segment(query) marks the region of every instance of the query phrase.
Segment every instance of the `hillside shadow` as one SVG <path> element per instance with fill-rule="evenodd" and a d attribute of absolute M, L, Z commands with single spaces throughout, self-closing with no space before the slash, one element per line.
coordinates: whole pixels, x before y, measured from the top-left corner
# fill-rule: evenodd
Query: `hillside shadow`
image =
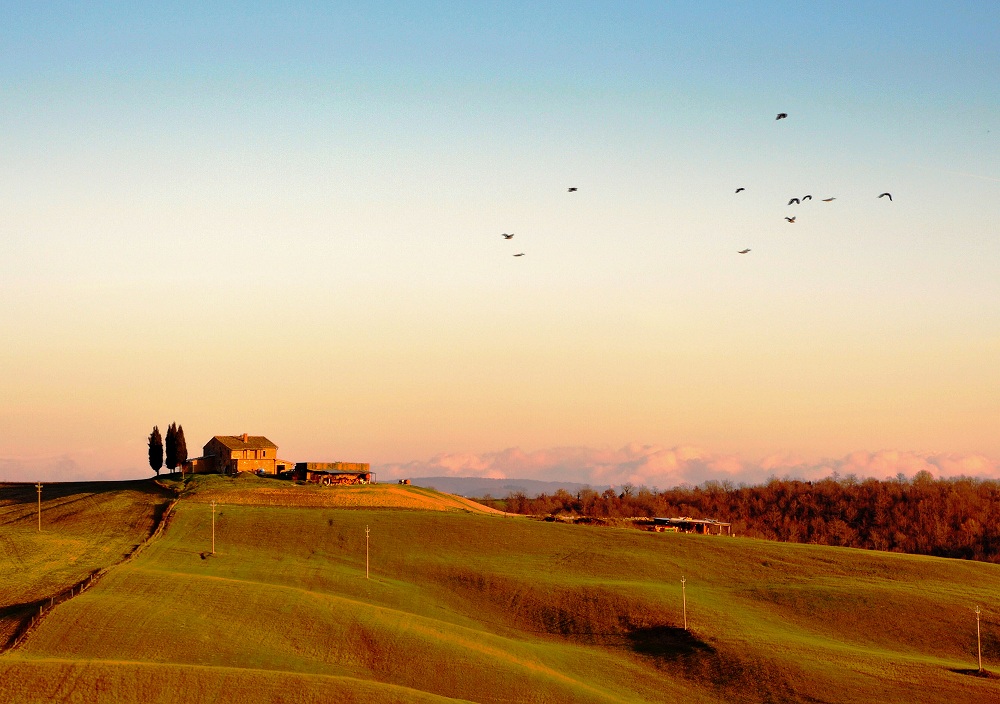
<path fill-rule="evenodd" d="M 954 673 L 964 675 L 982 678 L 985 679 L 1000 679 L 1000 676 L 987 670 L 983 670 L 981 671 L 975 668 L 965 669 L 953 668 L 949 670 Z"/>
<path fill-rule="evenodd" d="M 0 653 L 4 652 L 10 648 L 26 629 L 33 615 L 38 614 L 41 607 L 50 603 L 48 597 L 28 602 L 24 602 L 10 605 L 0 608 L 0 630 L 4 635 L 0 637 Z"/>
<path fill-rule="evenodd" d="M 88 496 L 129 491 L 160 498 L 167 498 L 176 495 L 173 491 L 159 484 L 153 478 L 142 480 L 65 482 L 42 482 L 42 501 L 65 500 L 84 495 Z M 37 502 L 38 496 L 35 483 L 23 482 L 25 483 L 0 483 L 0 506 L 9 506 Z"/>
<path fill-rule="evenodd" d="M 628 644 L 636 654 L 645 657 L 657 669 L 677 675 L 715 692 L 721 701 L 742 702 L 749 704 L 787 704 L 805 702 L 812 704 L 830 704 L 825 700 L 794 691 L 787 680 L 787 674 L 765 660 L 735 652 L 722 652 L 689 631 L 676 626 L 656 626 L 630 630 L 627 635 Z"/>
<path fill-rule="evenodd" d="M 711 656 L 715 655 L 715 649 L 683 628 L 670 626 L 658 626 L 635 629 L 627 634 L 627 638 L 634 652 L 666 662 L 671 662 L 698 655 Z"/>

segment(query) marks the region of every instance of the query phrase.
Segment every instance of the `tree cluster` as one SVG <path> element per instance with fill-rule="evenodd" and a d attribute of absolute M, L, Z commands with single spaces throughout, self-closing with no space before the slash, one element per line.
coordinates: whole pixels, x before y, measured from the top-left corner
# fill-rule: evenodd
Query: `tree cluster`
<path fill-rule="evenodd" d="M 511 512 L 533 515 L 565 515 L 595 517 L 664 517 L 685 516 L 716 519 L 731 523 L 734 533 L 748 537 L 1000 562 L 1000 482 L 965 477 L 935 480 L 929 472 L 920 472 L 911 479 L 899 474 L 895 479 L 882 480 L 833 477 L 813 482 L 774 478 L 764 485 L 734 487 L 731 483 L 711 481 L 697 487 L 680 487 L 663 491 L 628 486 L 624 491 L 607 490 L 602 493 L 587 489 L 572 494 L 563 490 L 530 498 L 517 491 L 504 499 L 485 502 Z"/>
<path fill-rule="evenodd" d="M 154 426 L 148 440 L 148 449 L 149 463 L 157 476 L 164 465 L 172 472 L 179 466 L 183 467 L 188 458 L 183 428 L 175 423 L 171 423 L 167 430 L 166 437 L 162 439 L 158 426 Z"/>

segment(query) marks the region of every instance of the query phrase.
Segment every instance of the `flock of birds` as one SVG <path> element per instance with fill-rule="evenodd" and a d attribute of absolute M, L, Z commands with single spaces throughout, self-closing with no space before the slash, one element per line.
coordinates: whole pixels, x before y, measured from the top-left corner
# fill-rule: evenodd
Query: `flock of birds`
<path fill-rule="evenodd" d="M 812 195 L 806 195 L 799 198 L 793 197 L 788 201 L 787 205 L 798 205 L 805 201 L 814 199 Z M 785 216 L 784 219 L 791 224 L 795 224 L 797 216 Z M 880 198 L 888 197 L 889 201 L 893 200 L 891 193 L 887 192 L 883 192 L 877 197 Z M 752 251 L 748 248 L 742 250 L 738 250 L 738 254 L 746 254 Z M 824 202 L 831 202 L 837 199 L 834 197 L 820 199 Z M 744 187 L 736 188 L 736 194 L 746 190 Z M 782 112 L 777 119 L 782 119 Z"/>
<path fill-rule="evenodd" d="M 813 200 L 811 193 L 800 197 L 793 197 L 788 201 L 787 206 L 799 205 L 805 201 Z M 883 192 L 878 197 L 879 199 L 887 197 L 891 203 L 893 199 L 891 193 L 887 192 Z M 796 216 L 785 216 L 785 220 L 792 225 L 796 222 Z M 775 119 L 780 120 L 788 118 L 788 114 L 783 112 L 779 112 Z M 502 233 L 502 237 L 506 240 L 510 240 L 514 237 L 514 233 Z M 822 202 L 828 203 L 837 200 L 835 196 L 821 199 Z M 738 254 L 746 254 L 752 251 L 750 248 L 746 248 L 737 251 Z M 738 187 L 735 191 L 736 194 L 746 191 L 746 187 Z M 570 187 L 566 190 L 571 193 L 579 191 L 577 187 Z M 514 257 L 522 257 L 526 255 L 524 251 L 513 254 Z"/>
<path fill-rule="evenodd" d="M 803 202 L 814 199 L 810 193 L 801 197 L 794 197 L 790 198 L 787 204 L 788 206 L 795 205 L 799 205 Z M 790 224 L 795 224 L 797 216 L 785 216 L 784 219 Z M 887 192 L 883 192 L 877 197 L 880 198 L 888 197 L 889 201 L 893 200 L 891 193 Z M 788 118 L 788 114 L 783 112 L 779 112 L 775 119 L 780 120 Z M 746 248 L 737 251 L 738 254 L 746 254 L 750 252 L 751 248 Z M 836 197 L 830 197 L 821 199 L 821 200 L 828 203 L 836 200 Z M 739 194 L 747 189 L 744 187 L 739 187 L 735 190 L 735 194 Z"/>
<path fill-rule="evenodd" d="M 506 240 L 510 240 L 514 237 L 514 233 L 502 233 L 501 236 Z M 571 193 L 578 191 L 578 187 L 570 187 L 566 190 Z M 512 255 L 512 256 L 517 257 L 521 257 L 525 256 L 525 252 L 519 252 Z"/>

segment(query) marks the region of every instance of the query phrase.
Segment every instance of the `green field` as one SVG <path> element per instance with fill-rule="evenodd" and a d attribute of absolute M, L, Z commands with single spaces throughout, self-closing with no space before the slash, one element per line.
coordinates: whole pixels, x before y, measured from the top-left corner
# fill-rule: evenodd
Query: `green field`
<path fill-rule="evenodd" d="M 111 570 L 94 587 L 54 609 L 21 647 L 0 656 L 0 701 L 217 702 L 438 702 L 994 702 L 1000 700 L 1000 679 L 976 677 L 963 671 L 976 668 L 975 604 L 984 607 L 983 642 L 987 668 L 1000 656 L 1000 627 L 990 600 L 1000 593 L 1000 566 L 857 550 L 568 525 L 485 513 L 431 490 L 391 485 L 327 489 L 212 477 L 187 485 L 165 531 L 135 558 Z M 680 576 L 685 576 L 689 631 L 683 631 Z M 211 555 L 212 499 L 216 505 L 216 555 Z M 370 578 L 366 578 L 366 526 L 370 531 Z M 290 505 L 277 505 L 283 487 Z"/>
<path fill-rule="evenodd" d="M 72 586 L 95 572 L 119 562 L 146 539 L 173 496 L 172 492 L 150 480 L 129 482 L 92 482 L 44 484 L 42 488 L 42 522 L 40 531 L 37 518 L 38 498 L 34 484 L 0 484 L 0 573 L 4 577 L 0 590 L 0 650 L 4 647 L 21 624 L 52 596 Z"/>

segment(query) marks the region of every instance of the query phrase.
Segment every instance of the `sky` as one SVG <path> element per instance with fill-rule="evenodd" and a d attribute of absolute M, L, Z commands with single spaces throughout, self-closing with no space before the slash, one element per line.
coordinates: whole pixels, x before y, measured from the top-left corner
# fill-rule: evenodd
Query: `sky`
<path fill-rule="evenodd" d="M 146 441 L 153 425 L 182 424 L 192 457 L 215 434 L 265 435 L 292 461 L 367 461 L 385 478 L 455 474 L 673 486 L 713 479 L 754 482 L 773 476 L 960 474 L 1000 479 L 1000 5 L 980 2 L 576 2 L 203 3 L 0 3 L 0 481 L 147 477 Z"/>

